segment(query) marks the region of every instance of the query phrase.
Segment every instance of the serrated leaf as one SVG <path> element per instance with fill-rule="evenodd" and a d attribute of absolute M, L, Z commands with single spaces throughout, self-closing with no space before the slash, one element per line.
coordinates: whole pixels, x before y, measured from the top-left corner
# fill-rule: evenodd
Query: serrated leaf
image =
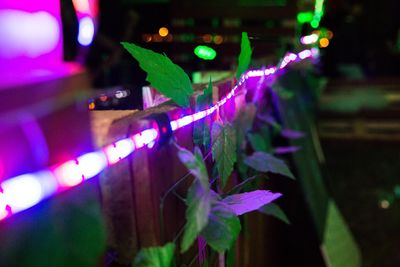
<path fill-rule="evenodd" d="M 200 183 L 195 180 L 189 189 L 188 195 L 186 201 L 187 206 L 186 215 L 186 222 L 183 237 L 181 243 L 181 252 L 187 251 L 193 243 L 198 235 L 206 226 L 208 222 L 211 205 L 210 192 L 201 187 Z"/>
<path fill-rule="evenodd" d="M 223 199 L 223 202 L 229 205 L 230 208 L 234 211 L 236 215 L 240 215 L 256 210 L 265 205 L 279 198 L 283 194 L 279 193 L 273 193 L 269 191 L 265 190 L 255 190 L 255 191 L 238 194 L 231 195 Z"/>
<path fill-rule="evenodd" d="M 262 172 L 269 172 L 283 175 L 293 179 L 295 179 L 294 176 L 289 169 L 284 161 L 279 159 L 275 157 L 270 154 L 263 152 L 256 152 L 252 154 L 253 155 L 247 157 L 244 161 L 247 165 L 256 170 Z"/>
<path fill-rule="evenodd" d="M 122 42 L 123 47 L 138 61 L 140 66 L 147 74 L 146 80 L 156 89 L 162 94 L 170 98 L 180 106 L 189 107 L 189 98 L 194 92 L 189 78 L 182 68 L 175 64 L 166 56 L 141 47 L 131 43 Z"/>
<path fill-rule="evenodd" d="M 233 170 L 233 166 L 237 159 L 236 150 L 236 134 L 234 129 L 231 124 L 227 123 L 224 126 L 217 122 L 214 122 L 212 129 L 212 154 L 213 158 L 216 162 L 218 172 L 220 176 L 222 189 L 224 187 L 229 177 Z"/>
<path fill-rule="evenodd" d="M 193 243 L 200 232 L 207 224 L 211 206 L 211 199 L 209 186 L 208 175 L 200 149 L 195 146 L 194 154 L 183 148 L 179 148 L 178 156 L 183 163 L 196 178 L 193 182 L 188 191 L 188 194 L 186 200 L 187 207 L 186 214 L 186 223 L 184 228 L 184 232 L 181 243 L 181 252 L 186 252 Z"/>
<path fill-rule="evenodd" d="M 274 203 L 270 203 L 258 209 L 258 211 L 267 215 L 270 215 L 279 219 L 285 223 L 288 224 L 290 224 L 290 222 L 286 215 L 283 211 L 278 205 Z"/>
<path fill-rule="evenodd" d="M 195 122 L 193 126 L 193 142 L 197 145 L 202 145 L 207 150 L 209 149 L 211 136 L 210 121 L 207 117 L 203 119 Z M 212 88 L 211 76 L 208 86 L 204 91 L 203 94 L 197 97 L 196 101 L 195 112 L 207 109 L 212 103 L 212 92 L 213 86 Z"/>
<path fill-rule="evenodd" d="M 248 136 L 249 141 L 254 151 L 256 151 L 269 152 L 271 149 L 270 143 L 268 143 L 262 135 L 257 133 L 249 133 Z"/>
<path fill-rule="evenodd" d="M 167 243 L 166 245 L 158 247 L 152 247 L 141 249 L 134 259 L 133 267 L 170 267 L 172 263 L 174 255 L 175 247 L 175 243 Z"/>
<path fill-rule="evenodd" d="M 242 32 L 241 45 L 241 49 L 240 54 L 238 60 L 238 68 L 236 74 L 236 78 L 239 79 L 244 72 L 246 72 L 250 64 L 251 60 L 252 50 L 250 44 L 250 43 L 247 32 Z"/>
<path fill-rule="evenodd" d="M 239 219 L 227 204 L 221 201 L 214 201 L 211 210 L 209 217 L 209 221 L 207 225 L 200 234 L 206 239 L 208 245 L 212 247 L 215 250 L 220 253 L 229 249 L 237 238 L 239 233 L 240 233 L 241 227 Z"/>

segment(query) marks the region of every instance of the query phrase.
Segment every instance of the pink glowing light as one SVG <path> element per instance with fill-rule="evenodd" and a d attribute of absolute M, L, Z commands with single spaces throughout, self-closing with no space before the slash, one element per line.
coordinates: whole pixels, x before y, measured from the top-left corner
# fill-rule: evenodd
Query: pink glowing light
<path fill-rule="evenodd" d="M 158 136 L 158 130 L 154 129 L 147 129 L 139 133 L 132 136 L 131 138 L 134 143 L 136 149 L 138 149 L 150 144 L 156 140 Z"/>
<path fill-rule="evenodd" d="M 55 168 L 54 173 L 55 176 L 58 182 L 61 187 L 72 187 L 77 185 L 83 182 L 84 180 L 84 176 L 77 160 L 71 160 L 66 162 Z"/>
<path fill-rule="evenodd" d="M 81 156 L 74 160 L 69 161 L 57 167 L 53 171 L 57 180 L 62 187 L 70 187 L 75 186 L 81 183 L 85 180 L 89 179 L 95 176 L 101 172 L 107 165 L 107 161 L 106 157 L 102 151 L 98 151 L 85 154 Z"/>
<path fill-rule="evenodd" d="M 126 138 L 118 141 L 113 144 L 106 146 L 103 150 L 105 154 L 107 159 L 108 165 L 112 165 L 118 162 L 132 153 L 135 149 L 135 144 L 136 144 L 136 148 L 139 148 L 143 146 L 138 146 L 139 144 L 134 143 L 130 138 Z"/>
<path fill-rule="evenodd" d="M 78 20 L 79 19 L 84 16 L 89 16 L 93 18 L 98 16 L 98 0 L 73 0 L 73 5 L 76 12 L 78 16 Z"/>
<path fill-rule="evenodd" d="M 73 0 L 73 5 L 76 11 L 76 12 L 84 14 L 88 14 L 89 15 L 91 14 L 89 2 L 88 0 Z"/>

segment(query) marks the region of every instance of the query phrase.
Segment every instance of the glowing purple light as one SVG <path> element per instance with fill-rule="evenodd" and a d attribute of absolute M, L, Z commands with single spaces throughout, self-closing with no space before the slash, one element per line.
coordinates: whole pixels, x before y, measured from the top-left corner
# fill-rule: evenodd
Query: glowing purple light
<path fill-rule="evenodd" d="M 33 206 L 39 202 L 44 198 L 54 193 L 56 185 L 48 182 L 52 180 L 50 172 L 41 172 L 39 173 L 22 175 L 5 181 L 1 184 L 3 191 L 1 203 L 2 201 L 3 211 L 4 209 L 4 205 L 10 206 L 12 213 L 16 213 L 29 208 Z"/>
<path fill-rule="evenodd" d="M 318 57 L 319 55 L 319 49 L 317 48 L 311 48 L 311 53 L 312 57 Z"/>
<path fill-rule="evenodd" d="M 178 129 L 178 125 L 177 121 L 171 121 L 170 124 L 171 130 L 174 131 Z"/>
<path fill-rule="evenodd" d="M 147 129 L 145 130 L 132 136 L 131 139 L 133 142 L 136 149 L 142 148 L 143 147 L 155 141 L 157 141 L 156 140 L 158 136 L 158 131 L 155 129 Z"/>
<path fill-rule="evenodd" d="M 194 114 L 193 119 L 193 121 L 197 121 L 207 116 L 207 110 L 203 111 L 202 111 Z"/>
<path fill-rule="evenodd" d="M 83 46 L 87 46 L 91 44 L 93 40 L 95 29 L 94 24 L 92 18 L 88 17 L 85 17 L 79 20 L 79 21 L 78 42 Z"/>
<path fill-rule="evenodd" d="M 102 151 L 96 151 L 98 152 L 93 152 L 85 154 L 77 158 L 78 163 L 79 161 L 79 166 L 81 170 L 82 175 L 83 175 L 85 180 L 92 178 L 101 172 L 107 165 L 107 159 L 105 155 Z"/>
<path fill-rule="evenodd" d="M 308 58 L 312 56 L 312 54 L 310 50 L 305 50 L 299 53 L 299 57 L 300 59 L 304 59 Z"/>
<path fill-rule="evenodd" d="M 84 176 L 77 160 L 71 160 L 66 162 L 55 168 L 53 172 L 57 180 L 59 185 L 62 187 L 72 187 L 77 185 L 83 182 L 84 180 Z"/>
<path fill-rule="evenodd" d="M 103 150 L 106 156 L 108 164 L 112 165 L 118 162 L 129 155 L 135 150 L 135 145 L 137 149 L 145 145 L 144 144 L 139 142 L 138 138 L 133 137 L 134 141 L 129 138 L 123 139 L 116 142 L 115 143 L 105 147 Z"/>

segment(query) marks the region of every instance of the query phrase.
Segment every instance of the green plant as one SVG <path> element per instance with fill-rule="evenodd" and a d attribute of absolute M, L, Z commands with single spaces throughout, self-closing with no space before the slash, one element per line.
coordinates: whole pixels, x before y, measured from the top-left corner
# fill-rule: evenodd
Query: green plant
<path fill-rule="evenodd" d="M 246 103 L 240 110 L 236 111 L 233 119 L 220 114 L 215 122 L 207 118 L 196 122 L 193 127 L 193 142 L 197 145 L 192 152 L 175 144 L 178 149 L 178 157 L 187 168 L 191 175 L 185 175 L 171 188 L 167 192 L 161 200 L 160 208 L 162 218 L 164 201 L 166 195 L 173 191 L 183 180 L 194 177 L 184 200 L 187 207 L 186 212 L 186 223 L 173 242 L 161 247 L 144 248 L 138 254 L 134 262 L 134 266 L 153 266 L 168 267 L 174 265 L 173 254 L 180 238 L 180 253 L 186 252 L 193 244 L 196 239 L 207 245 L 218 254 L 220 261 L 225 261 L 225 252 L 232 248 L 241 230 L 241 224 L 238 216 L 253 211 L 259 211 L 266 214 L 276 216 L 288 224 L 288 220 L 278 205 L 269 206 L 271 202 L 280 197 L 281 193 L 273 193 L 267 190 L 261 190 L 257 188 L 256 182 L 272 173 L 291 178 L 295 178 L 284 162 L 274 156 L 271 144 L 270 125 L 263 119 L 269 116 L 270 109 L 260 110 L 252 103 Z M 133 44 L 123 43 L 124 47 L 139 61 L 140 65 L 147 73 L 147 80 L 160 92 L 182 106 L 187 106 L 193 91 L 189 79 L 182 69 L 171 62 L 167 57 L 137 46 Z M 243 33 L 237 73 L 237 79 L 247 70 L 251 60 L 251 48 L 247 33 Z M 206 110 L 212 103 L 212 85 L 211 80 L 202 95 L 197 96 L 195 110 Z M 204 160 L 211 155 L 215 163 L 212 168 L 214 174 L 210 176 Z M 236 185 L 231 181 L 232 173 L 236 174 L 240 181 Z"/>

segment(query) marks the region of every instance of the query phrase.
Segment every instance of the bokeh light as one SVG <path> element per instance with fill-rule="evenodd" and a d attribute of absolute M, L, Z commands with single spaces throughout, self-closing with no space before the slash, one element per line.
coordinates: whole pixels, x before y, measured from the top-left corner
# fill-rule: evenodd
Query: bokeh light
<path fill-rule="evenodd" d="M 169 32 L 168 28 L 164 27 L 161 27 L 158 32 L 160 33 L 158 34 L 162 37 L 166 37 L 167 36 Z"/>

